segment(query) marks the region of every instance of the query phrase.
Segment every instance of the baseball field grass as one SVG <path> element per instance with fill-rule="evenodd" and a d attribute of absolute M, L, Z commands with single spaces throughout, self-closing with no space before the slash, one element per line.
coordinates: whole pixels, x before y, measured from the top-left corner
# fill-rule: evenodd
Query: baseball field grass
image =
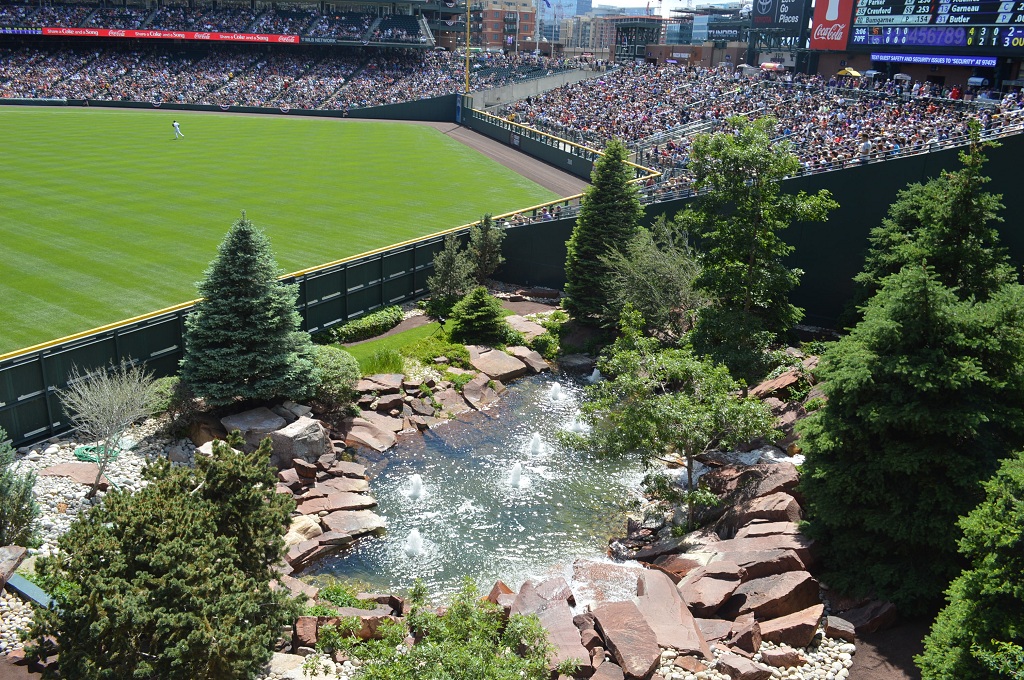
<path fill-rule="evenodd" d="M 498 214 L 556 199 L 553 193 L 429 127 L 389 122 L 128 110 L 0 107 L 4 162 L 0 163 L 0 251 L 4 263 L 0 280 L 0 354 L 180 303 L 196 297 L 195 287 L 226 231 L 242 211 L 270 237 L 280 267 L 288 273 L 474 221 L 486 213 Z M 171 121 L 178 120 L 184 138 L 175 140 Z"/>

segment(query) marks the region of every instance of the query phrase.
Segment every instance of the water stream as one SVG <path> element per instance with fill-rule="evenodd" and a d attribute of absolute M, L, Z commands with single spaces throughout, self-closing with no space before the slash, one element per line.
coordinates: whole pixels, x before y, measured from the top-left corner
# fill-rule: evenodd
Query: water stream
<path fill-rule="evenodd" d="M 608 538 L 624 532 L 624 510 L 636 499 L 643 468 L 635 461 L 604 460 L 566 449 L 557 442 L 557 431 L 578 428 L 578 407 L 585 379 L 543 375 L 514 382 L 496 406 L 485 412 L 467 414 L 422 435 L 402 435 L 397 446 L 385 454 L 391 462 L 369 485 L 380 506 L 375 510 L 387 519 L 389 528 L 384 537 L 364 539 L 352 551 L 322 560 L 312 571 L 358 579 L 380 589 L 404 590 L 420 577 L 434 594 L 454 592 L 467 574 L 486 589 L 498 578 L 517 588 L 525 579 L 561 571 L 577 558 L 604 556 Z"/>

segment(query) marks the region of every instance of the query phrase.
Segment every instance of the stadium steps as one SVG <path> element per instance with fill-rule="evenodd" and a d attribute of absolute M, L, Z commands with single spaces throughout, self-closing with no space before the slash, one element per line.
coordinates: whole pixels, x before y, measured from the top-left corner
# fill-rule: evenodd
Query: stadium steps
<path fill-rule="evenodd" d="M 306 37 L 317 25 L 319 21 L 324 17 L 318 13 L 314 13 L 310 18 L 310 19 L 300 32 L 301 37 Z"/>
<path fill-rule="evenodd" d="M 81 26 L 85 27 L 90 25 L 93 19 L 100 9 L 99 7 L 95 7 L 81 22 Z"/>
<path fill-rule="evenodd" d="M 383 17 L 377 17 L 372 23 L 368 30 L 362 35 L 361 40 L 364 44 L 368 43 L 383 20 Z M 363 69 L 360 67 L 360 71 Z"/>
<path fill-rule="evenodd" d="M 140 29 L 145 29 L 149 27 L 155 19 L 160 12 L 161 6 L 156 5 L 147 17 L 143 21 L 140 25 Z"/>
<path fill-rule="evenodd" d="M 369 63 L 373 60 L 373 56 L 367 56 L 359 65 L 346 79 L 344 83 L 340 86 L 328 97 L 323 100 L 316 108 L 321 109 L 328 108 L 328 104 L 334 103 L 349 85 L 352 82 L 358 77 Z"/>
<path fill-rule="evenodd" d="M 418 16 L 418 20 L 420 28 L 420 33 L 427 38 L 427 44 L 432 47 L 436 45 L 435 37 L 429 27 L 425 18 L 422 14 Z"/>

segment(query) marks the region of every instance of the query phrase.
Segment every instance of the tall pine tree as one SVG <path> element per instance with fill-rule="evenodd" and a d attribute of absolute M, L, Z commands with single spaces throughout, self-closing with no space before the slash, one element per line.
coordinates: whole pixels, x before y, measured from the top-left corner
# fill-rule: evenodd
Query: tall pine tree
<path fill-rule="evenodd" d="M 600 259 L 609 254 L 612 248 L 624 246 L 637 232 L 643 212 L 635 185 L 630 183 L 633 178 L 633 169 L 627 163 L 628 151 L 620 140 L 612 140 L 606 147 L 602 156 L 595 163 L 590 186 L 585 191 L 576 225 L 567 244 L 565 307 L 572 316 L 581 320 L 596 320 L 604 313 L 607 302 L 608 281 L 610 276 L 608 266 Z"/>
<path fill-rule="evenodd" d="M 187 319 L 184 357 L 181 362 L 181 377 L 197 395 L 212 405 L 223 405 L 238 399 L 270 399 L 280 396 L 295 398 L 307 396 L 313 385 L 312 344 L 308 335 L 301 330 L 301 318 L 296 308 L 297 286 L 278 281 L 280 272 L 272 253 L 268 238 L 243 213 L 242 217 L 232 225 L 198 288 L 202 299 Z"/>
<path fill-rule="evenodd" d="M 920 613 L 934 606 L 950 579 L 961 569 L 956 556 L 956 521 L 981 501 L 979 482 L 992 474 L 1001 459 L 1020 444 L 1024 420 L 1024 289 L 1019 285 L 1002 286 L 988 301 L 959 300 L 954 290 L 943 285 L 933 267 L 909 266 L 887 278 L 864 310 L 864 320 L 825 353 L 818 371 L 828 404 L 798 425 L 806 458 L 801 482 L 810 518 L 809 533 L 819 540 L 828 582 L 838 590 L 872 593 L 891 599 L 908 613 Z"/>

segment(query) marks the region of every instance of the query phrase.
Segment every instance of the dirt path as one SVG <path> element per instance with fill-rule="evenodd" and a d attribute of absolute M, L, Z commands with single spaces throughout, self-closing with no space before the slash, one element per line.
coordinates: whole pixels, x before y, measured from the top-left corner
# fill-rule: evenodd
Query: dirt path
<path fill-rule="evenodd" d="M 849 680 L 919 680 L 921 676 L 913 661 L 913 656 L 923 651 L 923 639 L 930 627 L 930 622 L 903 622 L 894 628 L 864 636 L 856 641 L 857 648 L 853 665 L 850 670 Z"/>

